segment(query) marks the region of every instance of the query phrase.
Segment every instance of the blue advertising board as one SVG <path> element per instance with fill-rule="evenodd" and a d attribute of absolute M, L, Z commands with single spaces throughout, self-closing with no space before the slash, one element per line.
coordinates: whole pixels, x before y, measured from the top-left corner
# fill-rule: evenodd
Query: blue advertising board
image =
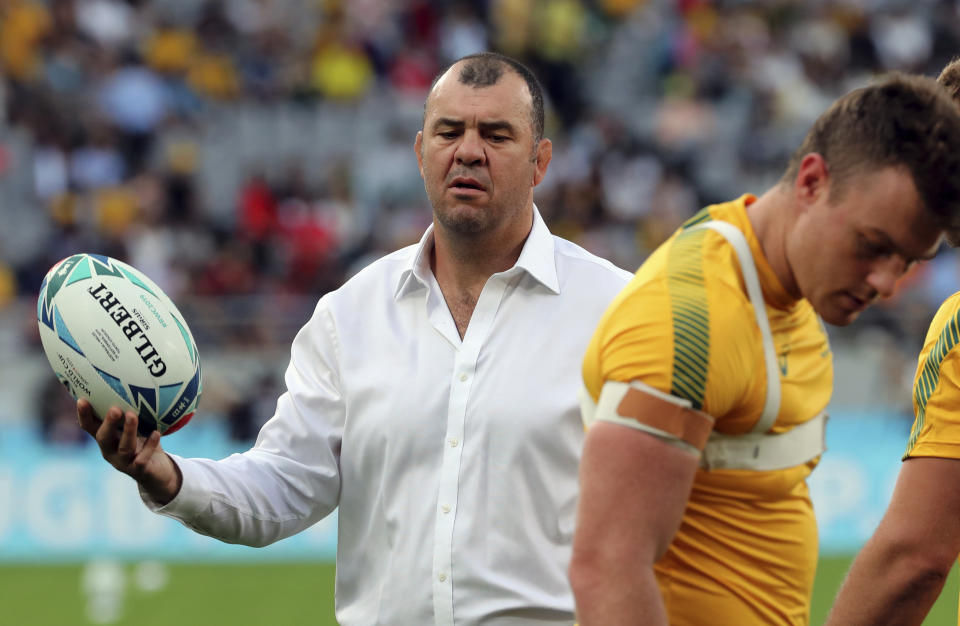
<path fill-rule="evenodd" d="M 53 446 L 44 444 L 28 425 L 11 424 L 0 433 L 0 562 L 78 561 L 96 557 L 127 559 L 158 558 L 169 560 L 334 560 L 336 547 L 336 514 L 295 536 L 261 549 L 230 545 L 193 533 L 173 520 L 153 514 L 141 502 L 134 481 L 110 468 L 92 442 L 84 446 Z M 873 413 L 833 415 L 828 426 L 828 451 L 809 481 L 820 528 L 820 551 L 825 554 L 852 554 L 868 539 L 884 511 L 893 488 L 910 425 L 904 418 Z M 221 458 L 242 449 L 242 445 L 231 441 L 217 422 L 191 424 L 188 429 L 164 439 L 164 447 L 180 455 Z"/>
<path fill-rule="evenodd" d="M 861 413 L 847 412 L 832 415 L 827 427 L 827 451 L 808 481 L 818 522 L 820 538 L 820 553 L 825 554 L 851 554 L 857 551 L 872 534 L 885 511 L 894 487 L 906 446 L 912 421 L 898 414 L 865 411 Z"/>
<path fill-rule="evenodd" d="M 25 425 L 13 425 L 0 433 L 0 562 L 80 561 L 93 557 L 108 557 L 122 559 L 160 558 L 168 560 L 334 560 L 336 547 L 336 513 L 298 535 L 263 548 L 252 548 L 228 544 L 194 533 L 173 520 L 152 513 L 142 503 L 133 480 L 115 470 L 104 461 L 92 440 L 85 446 L 53 446 L 42 443 L 33 430 Z M 164 447 L 172 452 L 186 456 L 221 458 L 240 450 L 217 424 L 197 424 L 164 439 Z"/>

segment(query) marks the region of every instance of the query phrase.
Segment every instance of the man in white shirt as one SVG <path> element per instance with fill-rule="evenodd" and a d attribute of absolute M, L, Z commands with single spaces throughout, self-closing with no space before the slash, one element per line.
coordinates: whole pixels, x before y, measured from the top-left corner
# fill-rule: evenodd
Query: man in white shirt
<path fill-rule="evenodd" d="M 551 142 L 543 137 L 543 98 L 536 80 L 525 67 L 507 57 L 486 53 L 462 58 L 437 79 L 426 101 L 423 130 L 416 135 L 415 152 L 435 219 L 419 243 L 385 256 L 321 299 L 313 316 L 294 341 L 283 394 L 273 418 L 264 426 L 253 449 L 220 461 L 181 458 L 162 452 L 157 434 L 137 440 L 135 415 L 112 408 L 101 425 L 83 400 L 77 405 L 81 426 L 97 439 L 106 460 L 138 481 L 147 506 L 201 533 L 231 542 L 262 546 L 305 529 L 339 507 L 336 618 L 344 626 L 450 624 L 573 624 L 574 606 L 567 579 L 577 493 L 577 468 L 583 437 L 577 398 L 581 359 L 590 334 L 610 300 L 629 280 L 630 274 L 549 233 L 533 202 L 533 188 L 542 181 L 551 158 Z"/>

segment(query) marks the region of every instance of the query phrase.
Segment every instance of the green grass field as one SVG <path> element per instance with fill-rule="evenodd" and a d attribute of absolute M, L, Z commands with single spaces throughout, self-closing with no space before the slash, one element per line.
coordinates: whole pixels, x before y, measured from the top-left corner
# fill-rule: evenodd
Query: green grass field
<path fill-rule="evenodd" d="M 147 591 L 137 584 L 134 565 L 123 565 L 127 581 L 122 598 L 122 618 L 112 623 L 121 626 L 219 625 L 240 626 L 331 626 L 336 624 L 333 615 L 333 585 L 334 569 L 331 564 L 171 564 L 167 566 L 168 582 L 162 590 Z M 93 623 L 87 619 L 88 598 L 82 589 L 82 565 L 0 566 L 0 624 L 7 626 L 83 626 Z M 850 558 L 830 558 L 821 560 L 814 591 L 811 625 L 822 623 L 850 562 Z M 941 596 L 925 623 L 934 626 L 954 626 L 957 622 L 958 579 L 955 567 Z"/>

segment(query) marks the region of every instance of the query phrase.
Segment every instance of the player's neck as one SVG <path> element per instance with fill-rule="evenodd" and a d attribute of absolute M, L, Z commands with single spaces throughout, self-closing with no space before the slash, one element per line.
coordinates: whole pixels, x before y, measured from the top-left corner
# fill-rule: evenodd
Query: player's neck
<path fill-rule="evenodd" d="M 801 297 L 797 283 L 789 262 L 786 245 L 786 236 L 790 222 L 794 219 L 788 196 L 779 186 L 775 186 L 762 195 L 759 199 L 747 208 L 747 215 L 757 237 L 765 258 L 779 281 L 788 294 L 797 298 Z"/>

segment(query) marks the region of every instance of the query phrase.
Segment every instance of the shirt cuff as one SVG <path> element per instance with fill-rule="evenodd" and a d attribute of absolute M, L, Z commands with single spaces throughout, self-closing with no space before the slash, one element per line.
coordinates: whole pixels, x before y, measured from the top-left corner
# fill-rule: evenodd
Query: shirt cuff
<path fill-rule="evenodd" d="M 182 477 L 180 490 L 172 500 L 165 505 L 161 505 L 155 501 L 138 484 L 138 490 L 142 501 L 152 512 L 180 519 L 189 519 L 198 515 L 210 502 L 209 492 L 202 472 L 198 471 L 198 464 L 192 460 L 170 453 L 166 453 L 180 470 Z"/>

